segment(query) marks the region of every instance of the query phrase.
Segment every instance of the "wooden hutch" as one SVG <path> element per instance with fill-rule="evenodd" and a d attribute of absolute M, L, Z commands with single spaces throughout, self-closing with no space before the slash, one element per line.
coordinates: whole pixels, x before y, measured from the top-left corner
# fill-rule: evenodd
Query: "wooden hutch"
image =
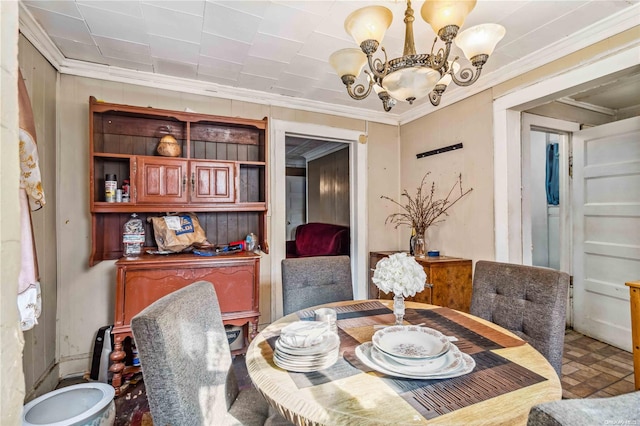
<path fill-rule="evenodd" d="M 206 280 L 213 283 L 219 299 L 224 323 L 243 326 L 245 345 L 235 353 L 246 351 L 246 342 L 257 334 L 259 311 L 259 254 L 246 252 L 208 257 L 186 254 L 155 255 L 146 253 L 136 258 L 123 258 L 122 232 L 124 224 L 134 212 L 142 219 L 145 227 L 145 247 L 155 249 L 153 226 L 145 219 L 173 212 L 195 212 L 211 244 L 222 244 L 242 240 L 250 233 L 255 233 L 262 250 L 268 253 L 267 236 L 267 120 L 255 120 L 105 103 L 91 97 L 89 122 L 90 136 L 90 207 L 92 228 L 91 267 L 102 260 L 117 259 L 116 305 L 113 331 L 115 344 L 111 357 L 112 383 L 119 395 L 126 354 L 123 349 L 124 338 L 131 337 L 130 319 L 155 300 L 195 281 Z M 106 174 L 116 174 L 119 188 L 125 178 L 130 181 L 129 202 L 106 202 L 104 189 Z M 166 135 L 172 135 L 180 145 L 181 153 L 178 157 L 162 157 L 156 151 L 159 140 Z"/>

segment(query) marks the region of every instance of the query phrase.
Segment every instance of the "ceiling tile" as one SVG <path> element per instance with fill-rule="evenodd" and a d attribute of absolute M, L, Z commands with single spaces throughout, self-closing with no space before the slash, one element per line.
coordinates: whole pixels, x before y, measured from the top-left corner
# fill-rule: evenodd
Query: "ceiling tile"
<path fill-rule="evenodd" d="M 134 61 L 130 61 L 122 59 L 116 58 L 107 58 L 109 66 L 118 67 L 132 70 L 148 72 L 153 72 L 154 70 L 153 65 L 151 59 L 149 59 L 149 63 L 141 63 Z"/>
<path fill-rule="evenodd" d="M 93 36 L 95 41 L 103 55 L 109 58 L 114 58 L 139 63 L 151 64 L 151 53 L 149 45 L 129 42 L 125 41 L 97 36 Z"/>
<path fill-rule="evenodd" d="M 240 86 L 245 88 L 267 92 L 271 90 L 270 89 L 278 80 L 266 78 L 259 76 L 241 73 L 238 82 Z"/>
<path fill-rule="evenodd" d="M 206 33 L 202 34 L 201 48 L 200 53 L 204 56 L 221 59 L 231 62 L 235 62 L 244 61 L 245 57 L 248 53 L 251 46 L 250 44 L 226 38 L 217 35 Z"/>
<path fill-rule="evenodd" d="M 269 60 L 267 59 L 249 56 L 245 62 L 241 72 L 254 75 L 260 75 L 269 78 L 277 79 L 283 72 L 287 65 L 286 63 Z"/>
<path fill-rule="evenodd" d="M 217 60 L 218 63 L 214 66 L 210 65 L 203 65 L 202 60 L 198 68 L 198 75 L 201 76 L 203 75 L 220 78 L 237 83 L 237 79 L 239 78 L 242 67 L 241 65 L 223 61 Z"/>
<path fill-rule="evenodd" d="M 47 30 L 47 35 L 72 40 L 87 44 L 93 44 L 89 29 L 83 20 L 38 8 L 30 8 L 29 10 L 41 26 Z"/>
<path fill-rule="evenodd" d="M 197 64 L 200 48 L 199 44 L 182 41 L 154 35 L 149 35 L 149 44 L 152 56 L 154 57 L 168 59 L 177 62 L 185 62 L 193 64 Z"/>
<path fill-rule="evenodd" d="M 296 0 L 288 0 L 284 1 L 273 1 L 274 4 L 280 4 L 303 11 L 314 14 L 320 16 L 326 15 L 336 2 L 327 0 L 320 1 Z"/>
<path fill-rule="evenodd" d="M 305 75 L 311 78 L 318 79 L 328 73 L 334 73 L 333 69 L 326 61 L 322 61 L 301 55 L 295 55 L 287 67 L 287 72 L 300 75 Z"/>
<path fill-rule="evenodd" d="M 102 56 L 97 46 L 78 42 L 62 38 L 52 37 L 52 41 L 58 46 L 63 54 L 67 58 L 103 64 L 107 64 L 105 60 Z"/>
<path fill-rule="evenodd" d="M 258 17 L 262 17 L 269 6 L 270 1 L 259 0 L 255 1 L 237 0 L 231 0 L 227 1 L 207 1 L 207 7 L 212 4 L 223 6 L 226 8 L 232 9 Z"/>
<path fill-rule="evenodd" d="M 164 0 L 152 1 L 146 0 L 141 2 L 144 14 L 144 5 L 152 5 L 157 7 L 202 17 L 204 15 L 205 1 L 201 0 Z"/>
<path fill-rule="evenodd" d="M 229 39 L 233 39 L 251 44 L 254 38 L 261 21 L 261 18 L 213 3 L 206 3 L 203 30 L 204 32 L 221 36 Z"/>
<path fill-rule="evenodd" d="M 75 0 L 79 6 L 89 6 L 93 8 L 132 17 L 142 18 L 142 14 L 139 1 L 122 1 L 110 0 L 101 1 L 95 0 Z"/>
<path fill-rule="evenodd" d="M 195 63 L 191 63 L 177 62 L 168 60 L 161 58 L 153 58 L 154 68 L 157 72 L 163 74 L 170 75 L 182 78 L 195 79 L 197 74 L 197 66 Z"/>
<path fill-rule="evenodd" d="M 257 32 L 295 41 L 304 42 L 309 35 L 320 21 L 319 17 L 301 10 L 292 8 L 279 4 L 271 4 L 267 10 Z"/>
<path fill-rule="evenodd" d="M 23 0 L 23 3 L 27 6 L 29 10 L 36 8 L 65 15 L 76 18 L 83 18 L 79 11 L 77 7 L 75 2 L 68 1 L 50 0 Z"/>
<path fill-rule="evenodd" d="M 145 20 L 147 24 L 146 29 L 149 34 L 157 35 L 174 39 L 196 43 L 200 43 L 203 23 L 203 17 L 184 13 L 147 4 L 142 4 L 142 8 Z"/>
<path fill-rule="evenodd" d="M 314 32 L 309 37 L 306 42 L 298 52 L 298 54 L 326 62 L 331 54 L 337 50 L 349 47 L 356 48 L 355 43 L 345 45 L 345 41 L 320 33 Z"/>
<path fill-rule="evenodd" d="M 238 87 L 238 81 L 236 80 L 229 80 L 211 75 L 205 74 L 199 74 L 197 78 L 198 78 L 198 80 L 210 82 L 218 84 L 223 86 L 234 87 Z"/>
<path fill-rule="evenodd" d="M 273 60 L 275 61 L 289 63 L 303 45 L 302 43 L 275 37 L 264 34 L 258 34 L 255 39 L 248 52 L 249 55 Z"/>
<path fill-rule="evenodd" d="M 148 37 L 146 33 L 146 28 L 144 20 L 139 17 L 134 17 L 90 7 L 85 4 L 79 4 L 80 9 L 92 34 L 117 39 L 141 43 L 148 43 Z M 93 2 L 87 4 L 93 4 Z"/>
<path fill-rule="evenodd" d="M 304 75 L 299 75 L 288 73 L 283 73 L 279 80 L 281 86 L 297 91 L 302 92 L 306 91 L 315 86 L 318 82 L 318 80 L 308 77 Z"/>

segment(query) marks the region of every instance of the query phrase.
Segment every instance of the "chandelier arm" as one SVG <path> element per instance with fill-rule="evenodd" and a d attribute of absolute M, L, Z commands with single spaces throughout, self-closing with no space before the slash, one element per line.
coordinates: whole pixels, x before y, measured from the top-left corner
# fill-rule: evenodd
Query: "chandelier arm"
<path fill-rule="evenodd" d="M 368 64 L 372 74 L 380 80 L 386 76 L 389 72 L 389 64 L 387 60 L 387 54 L 385 48 L 381 46 L 380 50 L 384 53 L 384 62 L 379 58 L 374 58 L 372 54 L 367 54 Z"/>
<path fill-rule="evenodd" d="M 451 49 L 451 41 L 445 43 L 445 48 L 440 47 L 436 55 L 433 52 L 433 46 L 432 48 L 432 52 L 430 56 L 430 62 L 429 66 L 436 71 L 441 71 L 441 75 L 446 71 L 446 64 L 447 64 Z M 435 46 L 435 40 L 434 42 L 434 48 Z M 444 70 L 441 69 L 445 68 Z"/>
<path fill-rule="evenodd" d="M 348 93 L 350 97 L 356 100 L 361 100 L 366 98 L 371 92 L 374 84 L 374 79 L 369 77 L 369 84 L 367 89 L 362 83 L 355 85 L 351 84 L 347 84 L 346 87 Z M 369 72 L 365 70 L 365 73 L 370 74 Z"/>
<path fill-rule="evenodd" d="M 451 74 L 452 80 L 456 85 L 461 86 L 469 86 L 476 82 L 480 76 L 482 70 L 482 66 L 476 66 L 476 72 L 474 73 L 471 68 L 466 68 L 462 69 L 459 73 L 459 79 L 452 71 Z"/>
<path fill-rule="evenodd" d="M 438 106 L 440 103 L 441 97 L 441 93 L 436 93 L 435 91 L 431 91 L 428 96 L 430 101 L 433 106 Z"/>

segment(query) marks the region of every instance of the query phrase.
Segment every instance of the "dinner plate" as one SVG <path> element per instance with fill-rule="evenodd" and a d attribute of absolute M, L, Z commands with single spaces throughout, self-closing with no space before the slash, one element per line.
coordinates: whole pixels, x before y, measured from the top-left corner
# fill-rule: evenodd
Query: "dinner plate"
<path fill-rule="evenodd" d="M 274 355 L 273 360 L 277 366 L 288 371 L 297 372 L 313 372 L 325 369 L 333 365 L 339 359 L 339 351 L 336 350 L 324 359 L 318 362 L 310 363 L 297 363 L 282 359 L 277 352 Z"/>
<path fill-rule="evenodd" d="M 291 347 L 282 342 L 280 338 L 276 340 L 275 345 L 276 350 L 294 356 L 299 356 L 323 354 L 329 352 L 339 346 L 340 340 L 338 335 L 331 332 L 327 332 L 322 340 L 318 344 L 307 347 Z"/>
<path fill-rule="evenodd" d="M 444 355 L 450 349 L 450 343 L 446 336 L 436 330 L 427 327 L 415 326 L 391 326 L 379 330 L 375 332 L 372 338 L 373 345 L 380 350 L 385 353 L 395 357 L 398 362 L 405 364 L 417 365 L 426 363 L 426 361 Z"/>
<path fill-rule="evenodd" d="M 390 376 L 402 378 L 426 380 L 431 379 L 444 379 L 456 377 L 470 373 L 475 367 L 475 362 L 473 358 L 467 354 L 461 352 L 462 356 L 462 362 L 459 368 L 454 371 L 442 374 L 418 374 L 398 373 L 390 370 L 376 363 L 371 356 L 371 350 L 373 346 L 371 342 L 366 342 L 356 347 L 355 352 L 358 359 L 371 369 Z"/>
<path fill-rule="evenodd" d="M 289 324 L 282 329 L 279 339 L 282 345 L 294 349 L 314 346 L 320 343 L 329 336 L 329 330 L 326 322 L 314 321 L 296 321 Z"/>
<path fill-rule="evenodd" d="M 426 364 L 414 366 L 405 365 L 395 361 L 395 358 L 389 356 L 380 351 L 373 345 L 371 349 L 371 357 L 374 362 L 387 369 L 394 372 L 404 374 L 415 374 L 419 375 L 432 374 L 444 374 L 453 372 L 463 364 L 462 359 L 462 354 L 456 346 L 452 344 L 452 348 L 443 356 L 429 360 Z"/>

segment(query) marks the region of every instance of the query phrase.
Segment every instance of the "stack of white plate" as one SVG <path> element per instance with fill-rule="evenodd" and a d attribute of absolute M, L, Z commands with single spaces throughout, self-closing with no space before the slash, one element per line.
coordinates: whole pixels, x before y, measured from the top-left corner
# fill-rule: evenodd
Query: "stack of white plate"
<path fill-rule="evenodd" d="M 274 361 L 276 365 L 284 369 L 295 372 L 311 372 L 328 368 L 336 362 L 339 356 L 339 347 L 340 341 L 337 334 L 330 331 L 326 322 L 310 321 L 297 321 L 286 326 L 282 329 L 280 337 L 275 342 Z"/>
<path fill-rule="evenodd" d="M 455 377 L 471 372 L 475 366 L 475 362 L 472 357 L 461 352 L 456 346 L 451 344 L 448 338 L 436 330 L 425 327 L 413 326 L 392 326 L 377 331 L 370 342 L 360 345 L 356 349 L 356 355 L 368 367 L 385 374 L 398 377 L 418 379 L 439 379 Z"/>

